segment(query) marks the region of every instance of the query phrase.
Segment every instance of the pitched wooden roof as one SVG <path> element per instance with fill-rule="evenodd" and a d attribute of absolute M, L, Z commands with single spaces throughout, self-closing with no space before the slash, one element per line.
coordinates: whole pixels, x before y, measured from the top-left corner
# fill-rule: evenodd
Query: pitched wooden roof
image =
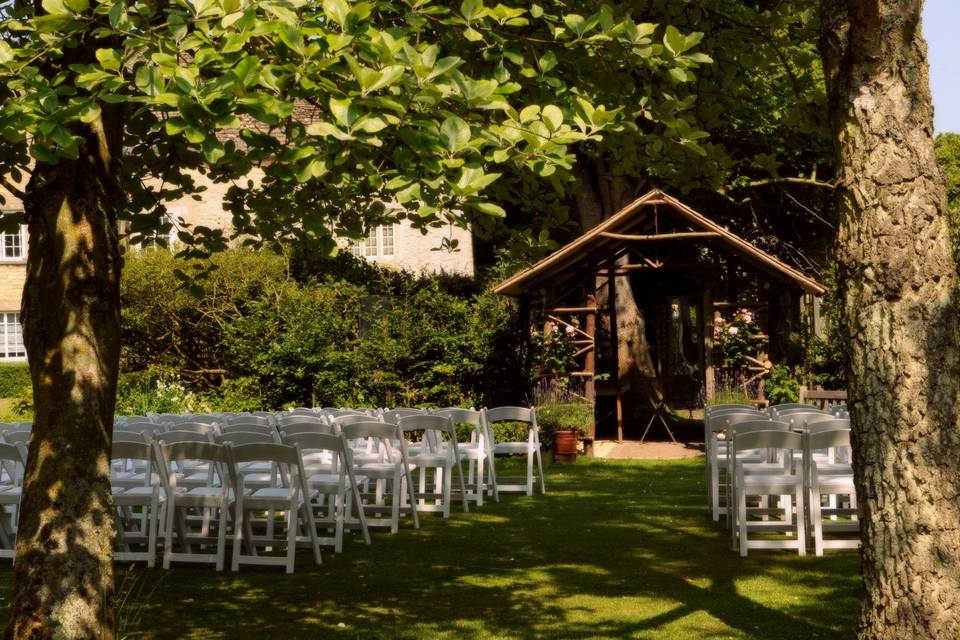
<path fill-rule="evenodd" d="M 557 275 L 600 254 L 611 255 L 615 247 L 625 245 L 638 236 L 627 236 L 651 218 L 645 212 L 656 207 L 665 207 L 686 229 L 670 235 L 677 239 L 701 239 L 718 245 L 765 274 L 793 285 L 808 293 L 819 295 L 826 293 L 826 288 L 817 281 L 760 249 L 664 192 L 654 189 L 634 201 L 600 224 L 530 267 L 505 280 L 494 288 L 495 293 L 511 296 L 521 295 Z"/>

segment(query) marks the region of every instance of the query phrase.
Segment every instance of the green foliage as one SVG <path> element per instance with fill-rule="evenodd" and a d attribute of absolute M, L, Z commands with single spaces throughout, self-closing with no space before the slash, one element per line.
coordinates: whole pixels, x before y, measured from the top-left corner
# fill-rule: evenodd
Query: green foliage
<path fill-rule="evenodd" d="M 81 130 L 107 117 L 122 124 L 125 136 L 119 176 L 131 204 L 122 213 L 132 221 L 133 238 L 145 238 L 158 224 L 165 200 L 200 192 L 193 169 L 230 187 L 226 197 L 233 215 L 233 236 L 250 244 L 295 238 L 328 252 L 334 249 L 333 233 L 357 236 L 369 225 L 408 214 L 417 226 L 473 221 L 481 225 L 504 216 L 504 209 L 487 198 L 487 189 L 509 170 L 537 176 L 559 189 L 572 179 L 575 145 L 598 143 L 604 131 L 618 129 L 623 121 L 619 96 L 600 96 L 568 79 L 559 58 L 606 62 L 637 87 L 649 82 L 666 87 L 688 84 L 708 58 L 694 50 L 702 35 L 635 22 L 609 4 L 585 6 L 582 13 L 563 13 L 563 5 L 510 7 L 473 0 L 454 6 L 439 2 L 231 0 L 130 5 L 112 0 L 76 1 L 49 0 L 41 7 L 18 2 L 0 25 L 6 36 L 0 49 L 0 86 L 5 86 L 0 116 L 0 172 L 11 176 L 33 161 L 52 164 L 80 154 Z M 179 233 L 185 254 L 200 255 L 227 247 L 224 232 L 197 226 Z M 647 108 L 673 112 L 674 97 L 656 95 Z M 181 270 L 176 277 L 190 285 L 196 273 Z M 674 134 L 680 142 L 694 139 L 683 126 Z M 403 210 L 387 209 L 385 202 L 401 203 Z"/>
<path fill-rule="evenodd" d="M 0 363 L 0 398 L 12 398 L 21 396 L 25 390 L 30 389 L 32 385 L 28 366 L 24 363 Z"/>
<path fill-rule="evenodd" d="M 543 331 L 531 330 L 531 356 L 533 369 L 536 376 L 549 376 L 553 378 L 566 376 L 576 364 L 574 356 L 577 350 L 573 334 L 566 330 L 561 330 L 557 324 L 551 322 Z"/>
<path fill-rule="evenodd" d="M 168 281 L 176 269 L 190 268 L 186 261 L 157 250 L 129 254 L 123 278 L 124 326 L 123 366 L 127 370 L 148 370 L 159 365 L 170 368 L 213 410 L 274 409 L 292 405 L 405 406 L 463 406 L 521 400 L 526 384 L 521 345 L 516 337 L 513 303 L 488 293 L 469 292 L 458 282 L 454 293 L 443 287 L 447 280 L 387 272 L 360 265 L 349 266 L 345 258 L 300 264 L 297 279 L 287 274 L 283 257 L 237 249 L 218 255 L 203 297 L 195 298 L 181 290 L 159 290 L 150 283 Z"/>
<path fill-rule="evenodd" d="M 935 140 L 935 153 L 946 183 L 949 212 L 949 218 L 954 250 L 954 260 L 960 265 L 960 134 L 952 133 L 944 133 L 937 136 Z"/>
<path fill-rule="evenodd" d="M 594 420 L 594 406 L 587 403 L 578 402 L 576 403 L 553 404 L 537 407 L 537 414 L 538 424 L 541 429 L 541 441 L 545 447 L 551 447 L 554 441 L 556 432 L 563 430 L 573 430 L 579 435 L 585 435 L 593 424 Z"/>
<path fill-rule="evenodd" d="M 778 364 L 773 367 L 768 378 L 765 382 L 764 391 L 767 398 L 771 404 L 794 403 L 799 401 L 800 383 L 792 374 L 790 368 L 784 365 Z"/>
<path fill-rule="evenodd" d="M 207 411 L 210 409 L 197 394 L 187 387 L 175 372 L 159 367 L 154 367 L 145 371 L 124 373 L 120 377 L 118 383 L 116 415 L 145 415 L 150 412 L 157 413 L 194 413 Z"/>
<path fill-rule="evenodd" d="M 747 309 L 739 309 L 728 318 L 718 315 L 714 318 L 714 340 L 722 359 L 722 366 L 736 368 L 749 366 L 753 364 L 747 358 L 748 356 L 756 358 L 758 354 L 765 351 L 767 346 L 767 339 L 756 337 L 762 333 L 757 323 L 755 315 Z"/>
<path fill-rule="evenodd" d="M 710 406 L 728 404 L 739 404 L 752 405 L 753 401 L 739 388 L 731 388 L 721 389 L 717 388 L 713 398 L 708 400 L 705 405 Z"/>

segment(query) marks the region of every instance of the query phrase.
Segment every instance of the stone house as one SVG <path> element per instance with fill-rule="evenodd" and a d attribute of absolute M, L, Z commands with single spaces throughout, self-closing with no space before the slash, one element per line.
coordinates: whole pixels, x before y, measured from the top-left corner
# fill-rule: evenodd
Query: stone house
<path fill-rule="evenodd" d="M 420 273 L 444 273 L 472 276 L 474 272 L 472 236 L 469 230 L 455 227 L 429 230 L 426 234 L 412 227 L 406 220 L 370 229 L 368 237 L 359 241 L 344 240 L 343 245 L 355 255 L 388 267 Z M 21 225 L 18 231 L 0 231 L 0 361 L 18 361 L 26 358 L 20 321 L 21 298 L 26 276 L 27 240 L 26 225 Z M 222 206 L 226 185 L 207 182 L 203 198 L 198 202 L 189 196 L 167 203 L 168 216 L 173 227 L 167 240 L 167 245 L 175 248 L 177 231 L 181 228 L 200 225 L 228 230 L 231 226 L 231 215 Z M 1 210 L 5 213 L 21 211 L 20 201 L 5 190 L 0 188 L 6 201 Z M 443 238 L 457 241 L 457 251 L 442 250 Z"/>

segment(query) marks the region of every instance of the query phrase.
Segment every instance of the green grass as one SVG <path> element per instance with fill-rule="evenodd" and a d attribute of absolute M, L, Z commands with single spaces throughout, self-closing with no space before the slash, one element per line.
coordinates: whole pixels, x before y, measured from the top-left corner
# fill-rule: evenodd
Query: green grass
<path fill-rule="evenodd" d="M 573 466 L 548 468 L 548 496 L 511 496 L 446 521 L 428 513 L 417 532 L 408 524 L 395 536 L 376 531 L 370 548 L 352 537 L 342 554 L 324 553 L 324 567 L 314 568 L 304 551 L 293 577 L 274 569 L 245 568 L 238 574 L 217 574 L 209 567 L 176 566 L 169 572 L 117 566 L 121 597 L 127 597 L 119 612 L 122 633 L 129 638 L 468 638 L 651 638 L 664 639 L 737 638 L 776 639 L 851 638 L 860 588 L 856 553 L 801 558 L 788 552 L 755 552 L 743 560 L 730 549 L 725 529 L 709 520 L 704 502 L 701 461 L 620 461 L 582 460 Z M 0 596 L 10 601 L 10 568 L 0 573 Z"/>

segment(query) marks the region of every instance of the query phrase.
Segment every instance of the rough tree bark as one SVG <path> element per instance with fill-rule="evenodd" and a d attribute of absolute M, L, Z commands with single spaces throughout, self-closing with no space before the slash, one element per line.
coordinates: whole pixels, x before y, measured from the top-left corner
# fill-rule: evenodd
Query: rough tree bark
<path fill-rule="evenodd" d="M 614 176 L 604 160 L 580 158 L 576 167 L 578 182 L 575 197 L 582 228 L 584 232 L 596 226 L 618 211 L 635 197 L 636 189 L 631 187 L 624 179 Z M 618 345 L 618 368 L 621 380 L 627 381 L 633 378 L 650 378 L 656 375 L 645 331 L 645 320 L 635 300 L 629 276 L 616 276 L 616 309 Z M 601 309 L 608 304 L 608 288 L 600 285 L 597 289 L 597 303 Z M 619 263 L 627 263 L 625 257 Z"/>
<path fill-rule="evenodd" d="M 854 439 L 854 470 L 860 499 L 864 595 L 859 623 L 860 639 L 957 639 L 960 628 L 960 435 L 957 424 L 960 386 L 960 349 L 958 343 L 957 273 L 951 254 L 945 190 L 934 156 L 931 100 L 925 44 L 919 27 L 923 0 L 823 0 L 822 47 L 838 155 L 840 224 L 837 251 L 844 331 L 849 335 L 848 380 Z"/>
<path fill-rule="evenodd" d="M 116 217 L 118 200 L 115 165 L 121 152 L 121 124 L 115 109 L 104 107 L 101 119 L 74 129 L 83 138 L 79 158 L 52 165 L 38 163 L 29 183 L 24 204 L 29 234 L 28 272 L 22 307 L 25 340 L 33 386 L 35 417 L 21 505 L 14 574 L 14 598 L 5 638 L 114 638 L 112 546 L 113 530 L 109 467 L 112 426 L 119 361 L 120 327 L 119 281 L 121 268 Z"/>

